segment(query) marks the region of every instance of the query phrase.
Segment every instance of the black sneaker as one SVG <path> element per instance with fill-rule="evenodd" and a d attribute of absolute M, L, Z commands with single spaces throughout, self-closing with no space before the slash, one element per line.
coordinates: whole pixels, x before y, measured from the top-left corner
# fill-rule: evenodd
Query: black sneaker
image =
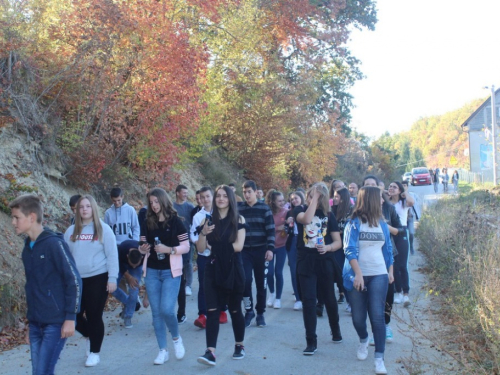
<path fill-rule="evenodd" d="M 207 349 L 204 355 L 199 357 L 198 357 L 197 361 L 200 363 L 208 365 L 215 366 L 216 364 L 216 359 L 214 354 L 208 349 Z"/>
<path fill-rule="evenodd" d="M 341 293 L 337 301 L 339 305 L 340 304 L 343 304 L 345 301 L 345 296 L 342 294 Z"/>
<path fill-rule="evenodd" d="M 332 335 L 332 341 L 335 343 L 341 343 L 343 340 L 342 335 L 341 337 L 340 331 L 339 333 L 333 334 Z"/>
<path fill-rule="evenodd" d="M 254 319 L 255 315 L 254 311 L 252 309 L 251 311 L 247 311 L 245 315 L 245 327 L 247 328 L 251 325 L 251 321 Z"/>
<path fill-rule="evenodd" d="M 265 323 L 264 315 L 262 314 L 258 314 L 256 320 L 256 325 L 261 328 L 266 326 L 266 321 Z"/>
<path fill-rule="evenodd" d="M 139 311 L 141 307 L 141 303 L 140 302 L 136 302 L 135 311 L 135 312 Z"/>
<path fill-rule="evenodd" d="M 323 317 L 323 312 L 324 308 L 323 305 L 317 305 L 316 308 L 316 313 L 318 317 Z"/>
<path fill-rule="evenodd" d="M 317 350 L 317 346 L 316 345 L 308 344 L 306 348 L 303 352 L 304 355 L 314 355 Z"/>
<path fill-rule="evenodd" d="M 245 357 L 245 353 L 244 346 L 242 345 L 237 344 L 236 343 L 235 348 L 232 358 L 236 360 L 239 360 L 244 358 Z"/>
<path fill-rule="evenodd" d="M 187 319 L 186 315 L 181 315 L 183 316 L 179 316 L 177 317 L 178 323 L 179 325 L 185 323 Z"/>

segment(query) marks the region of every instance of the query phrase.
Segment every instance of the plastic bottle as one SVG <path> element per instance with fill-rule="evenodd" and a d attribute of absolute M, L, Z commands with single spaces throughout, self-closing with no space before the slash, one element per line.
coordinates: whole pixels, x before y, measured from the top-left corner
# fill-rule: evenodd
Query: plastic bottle
<path fill-rule="evenodd" d="M 324 245 L 324 238 L 322 234 L 321 230 L 318 230 L 317 240 L 317 244 L 320 245 Z"/>
<path fill-rule="evenodd" d="M 164 260 L 165 258 L 165 254 L 163 253 L 158 253 L 157 251 L 157 256 L 158 260 Z M 161 244 L 161 242 L 158 237 L 155 237 L 155 246 Z"/>

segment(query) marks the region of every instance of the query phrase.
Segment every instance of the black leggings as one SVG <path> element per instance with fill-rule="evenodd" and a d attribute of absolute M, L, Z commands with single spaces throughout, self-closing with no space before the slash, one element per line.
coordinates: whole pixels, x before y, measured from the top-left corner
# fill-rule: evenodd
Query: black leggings
<path fill-rule="evenodd" d="M 82 298 L 80 311 L 77 315 L 76 320 L 76 330 L 85 337 L 90 339 L 90 351 L 93 353 L 99 353 L 100 351 L 105 331 L 102 317 L 108 294 L 107 288 L 108 278 L 108 272 L 102 274 L 86 278 L 82 278 Z"/>
<path fill-rule="evenodd" d="M 207 311 L 206 336 L 207 347 L 216 348 L 217 341 L 220 323 L 219 324 L 220 307 L 227 304 L 231 318 L 235 342 L 243 342 L 245 333 L 245 323 L 242 311 L 242 305 L 243 291 L 225 291 L 215 285 L 215 268 L 211 263 L 207 262 L 205 270 L 204 286 Z"/>

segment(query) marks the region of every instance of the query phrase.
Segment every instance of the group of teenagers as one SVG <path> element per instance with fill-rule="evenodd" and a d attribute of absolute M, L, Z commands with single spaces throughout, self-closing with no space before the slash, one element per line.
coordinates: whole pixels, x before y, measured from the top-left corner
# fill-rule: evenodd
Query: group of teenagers
<path fill-rule="evenodd" d="M 432 184 L 433 184 L 435 193 L 437 193 L 439 189 L 438 186 L 441 179 L 443 186 L 443 192 L 448 192 L 448 185 L 450 181 L 450 177 L 448 173 L 448 169 L 444 166 L 441 171 L 437 167 L 429 170 L 431 178 Z M 453 184 L 455 193 L 458 193 L 459 174 L 457 169 L 455 169 L 451 177 L 451 183 Z"/>
<path fill-rule="evenodd" d="M 306 191 L 300 189 L 289 194 L 288 203 L 281 192 L 271 189 L 264 200 L 255 182 L 250 180 L 242 185 L 244 200 L 236 195 L 234 186 L 220 185 L 214 190 L 206 185 L 197 192 L 198 207 L 192 206 L 188 217 L 179 213 L 187 208 L 173 201 L 165 189 L 153 188 L 147 193 L 147 204 L 137 215 L 134 208 L 123 202 L 123 192 L 116 188 L 111 191 L 112 206 L 106 211 L 104 221 L 99 216 L 99 208 L 93 196 L 84 195 L 70 202 L 75 214 L 72 224 L 63 235 L 42 226 L 43 207 L 38 195 L 22 195 L 9 204 L 16 233 L 27 235 L 22 257 L 26 272 L 27 313 L 33 374 L 52 374 L 65 342 L 76 330 L 86 338 L 86 367 L 96 366 L 100 361 L 99 355 L 104 336 L 103 312 L 109 292 L 123 303 L 122 316 L 125 328 L 130 328 L 134 311 L 141 306 L 138 301 L 139 283 L 144 280 L 146 294 L 142 303 L 151 307 L 153 325 L 159 351 L 153 362 L 159 366 L 168 360 L 167 329 L 171 336 L 176 359 L 183 359 L 185 350 L 178 326 L 185 321 L 185 314 L 174 311 L 177 304 L 185 309 L 186 268 L 193 268 L 189 265 L 190 253 L 194 247 L 199 278 L 198 316 L 194 324 L 206 330 L 206 349 L 197 362 L 212 366 L 216 364 L 215 355 L 220 324 L 228 321 L 224 311 L 230 313 L 235 342 L 232 358 L 238 360 L 245 357 L 244 332 L 254 321 L 258 327 L 266 327 L 264 315 L 266 307 L 280 308 L 283 288 L 283 268 L 288 255 L 296 310 L 302 310 L 306 341 L 305 355 L 313 355 L 317 350 L 316 320 L 326 307 L 333 343 L 343 342 L 339 322 L 338 304 L 347 301 L 359 340 L 357 359 L 367 359 L 369 343 L 375 346 L 374 365 L 376 374 L 387 374 L 384 362 L 385 343 L 393 340 L 389 324 L 393 302 L 410 306 L 409 292 L 408 257 L 410 246 L 407 224 L 409 212 L 416 200 L 400 182 L 391 182 L 387 191 L 376 176 L 366 176 L 361 187 L 345 187 L 342 181 L 334 180 L 329 187 L 321 182 L 314 184 Z M 180 184 L 176 190 L 176 197 L 187 197 L 187 188 Z M 373 335 L 369 337 L 366 320 L 368 315 Z M 122 279 L 126 280 L 127 288 L 116 288 Z M 253 279 L 256 287 L 256 304 L 252 295 Z M 339 299 L 335 294 L 335 283 L 339 291 Z"/>

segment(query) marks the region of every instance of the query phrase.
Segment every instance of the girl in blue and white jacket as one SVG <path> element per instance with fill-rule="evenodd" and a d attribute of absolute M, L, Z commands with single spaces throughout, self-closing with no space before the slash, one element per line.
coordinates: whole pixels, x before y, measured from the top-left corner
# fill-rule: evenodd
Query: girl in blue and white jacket
<path fill-rule="evenodd" d="M 367 314 L 371 323 L 375 345 L 375 374 L 387 374 L 384 363 L 385 341 L 386 336 L 384 315 L 386 296 L 389 284 L 393 282 L 393 257 L 389 229 L 382 216 L 381 203 L 381 190 L 376 187 L 363 187 L 359 192 L 357 201 L 352 215 L 353 219 L 348 223 L 344 231 L 344 248 L 346 260 L 344 264 L 343 274 L 344 286 L 348 294 L 351 307 L 353 324 L 358 334 L 360 341 L 357 353 L 358 360 L 365 360 L 368 355 L 368 335 L 366 321 Z"/>

